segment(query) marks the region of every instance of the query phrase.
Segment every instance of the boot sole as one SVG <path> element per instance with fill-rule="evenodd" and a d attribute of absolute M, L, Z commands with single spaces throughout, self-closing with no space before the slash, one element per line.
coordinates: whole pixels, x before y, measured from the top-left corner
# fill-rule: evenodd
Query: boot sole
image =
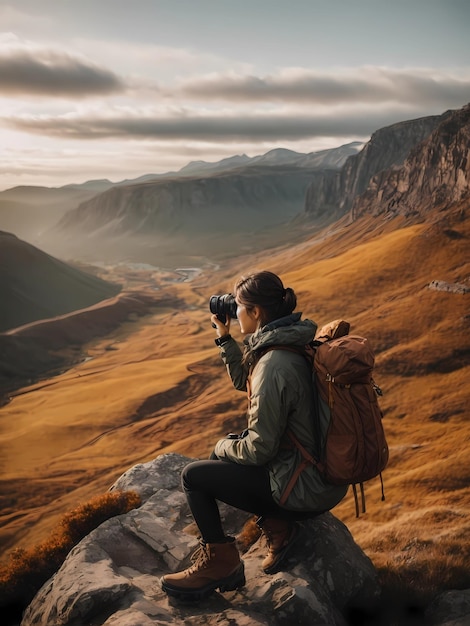
<path fill-rule="evenodd" d="M 297 525 L 294 524 L 292 534 L 289 541 L 285 547 L 276 555 L 276 559 L 270 566 L 263 568 L 264 573 L 269 574 L 273 574 L 279 571 L 289 552 L 298 538 L 299 534 L 299 529 Z"/>
<path fill-rule="evenodd" d="M 172 585 L 165 582 L 164 578 L 161 579 L 161 584 L 162 590 L 170 596 L 178 599 L 185 600 L 196 601 L 205 599 L 218 589 L 221 592 L 233 591 L 244 586 L 246 582 L 243 563 L 241 563 L 239 567 L 228 577 L 213 582 L 201 588 L 191 589 L 183 589 Z"/>

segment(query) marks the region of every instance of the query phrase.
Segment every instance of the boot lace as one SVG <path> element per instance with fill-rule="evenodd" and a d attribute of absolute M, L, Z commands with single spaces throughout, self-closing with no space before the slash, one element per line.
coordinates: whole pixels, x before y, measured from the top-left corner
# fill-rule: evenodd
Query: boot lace
<path fill-rule="evenodd" d="M 205 544 L 201 542 L 200 545 L 190 557 L 192 564 L 187 570 L 187 575 L 194 573 L 201 569 L 205 567 L 208 562 L 209 562 L 210 558 L 209 548 Z"/>

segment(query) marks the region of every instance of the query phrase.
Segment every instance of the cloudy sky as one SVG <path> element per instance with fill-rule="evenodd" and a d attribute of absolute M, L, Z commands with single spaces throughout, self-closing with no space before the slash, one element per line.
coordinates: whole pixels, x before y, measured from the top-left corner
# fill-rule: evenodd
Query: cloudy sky
<path fill-rule="evenodd" d="M 277 146 L 308 153 L 357 140 L 366 141 L 374 130 L 395 122 L 443 112 L 470 103 L 470 0 L 177 0 L 0 0 L 0 190 L 22 184 L 56 186 L 100 178 L 117 181 L 146 174 L 176 170 L 193 160 L 216 161 L 235 154 L 259 155 Z"/>

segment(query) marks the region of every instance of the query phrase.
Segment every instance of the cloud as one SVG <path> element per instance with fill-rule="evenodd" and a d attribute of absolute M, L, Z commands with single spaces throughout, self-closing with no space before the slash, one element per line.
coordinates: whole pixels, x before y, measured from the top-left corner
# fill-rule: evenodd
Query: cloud
<path fill-rule="evenodd" d="M 292 141 L 317 137 L 365 137 L 379 128 L 401 120 L 416 117 L 413 110 L 372 107 L 366 109 L 352 108 L 339 110 L 331 108 L 326 112 L 312 113 L 301 110 L 269 111 L 254 111 L 244 110 L 228 113 L 198 113 L 194 111 L 183 110 L 178 114 L 149 113 L 130 110 L 116 111 L 105 116 L 93 113 L 70 114 L 58 116 L 12 116 L 2 121 L 5 125 L 20 131 L 61 138 L 86 140 L 112 138 L 117 139 L 136 139 L 193 140 L 213 142 L 224 142 L 249 141 L 253 143 L 268 141 Z"/>
<path fill-rule="evenodd" d="M 71 56 L 61 51 L 49 50 L 41 48 L 13 47 L 3 44 L 0 48 L 0 91 L 3 96 L 27 96 L 64 97 L 82 98 L 87 96 L 108 94 L 123 91 L 125 87 L 121 79 L 114 73 L 77 57 Z"/>
<path fill-rule="evenodd" d="M 426 104 L 430 101 L 438 105 L 449 106 L 449 102 L 466 102 L 470 93 L 470 76 L 460 78 L 420 68 L 401 70 L 377 67 L 363 67 L 353 69 L 332 71 L 327 73 L 299 68 L 285 69 L 274 75 L 262 77 L 222 73 L 183 81 L 179 85 L 180 93 L 191 98 L 204 99 L 216 99 L 233 102 L 262 101 L 277 101 L 318 104 L 357 103 L 367 103 L 402 102 Z"/>

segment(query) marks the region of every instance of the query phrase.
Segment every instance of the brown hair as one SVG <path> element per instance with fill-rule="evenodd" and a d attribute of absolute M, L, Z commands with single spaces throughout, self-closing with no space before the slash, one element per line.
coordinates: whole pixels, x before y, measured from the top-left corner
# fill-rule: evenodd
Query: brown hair
<path fill-rule="evenodd" d="M 292 313 L 296 306 L 297 300 L 295 293 L 290 287 L 285 288 L 280 278 L 275 274 L 269 271 L 259 271 L 239 279 L 234 288 L 234 292 L 237 300 L 249 310 L 258 305 L 262 311 L 262 326 L 278 318 L 286 316 Z"/>

